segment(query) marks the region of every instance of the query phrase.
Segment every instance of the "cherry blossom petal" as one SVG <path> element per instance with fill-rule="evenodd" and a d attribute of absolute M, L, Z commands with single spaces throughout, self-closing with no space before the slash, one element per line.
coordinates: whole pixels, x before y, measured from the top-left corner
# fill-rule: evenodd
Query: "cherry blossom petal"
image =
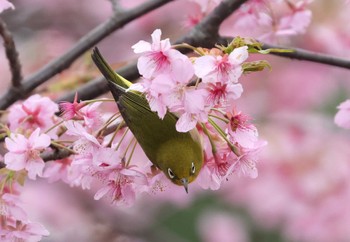
<path fill-rule="evenodd" d="M 197 122 L 198 121 L 194 119 L 191 114 L 187 113 L 185 113 L 181 115 L 176 124 L 176 130 L 179 132 L 187 132 L 191 130 L 196 126 Z"/>
<path fill-rule="evenodd" d="M 21 170 L 25 168 L 27 159 L 27 155 L 24 153 L 14 153 L 8 152 L 10 153 L 6 153 L 4 157 L 4 161 L 6 165 L 6 169 L 7 168 L 11 170 L 17 171 Z"/>
<path fill-rule="evenodd" d="M 215 67 L 215 62 L 216 60 L 214 56 L 210 55 L 205 55 L 196 59 L 194 65 L 194 70 L 196 75 L 200 78 L 202 78 L 206 76 L 215 70 L 216 66 Z M 204 79 L 203 81 L 205 81 Z"/>
<path fill-rule="evenodd" d="M 236 48 L 230 53 L 229 57 L 229 61 L 234 64 L 237 65 L 238 65 L 244 62 L 248 57 L 248 47 L 246 46 L 241 46 L 243 47 Z"/>
<path fill-rule="evenodd" d="M 147 51 L 151 51 L 151 45 L 150 43 L 143 40 L 140 41 L 132 46 L 131 48 L 134 50 L 134 53 L 142 53 Z"/>

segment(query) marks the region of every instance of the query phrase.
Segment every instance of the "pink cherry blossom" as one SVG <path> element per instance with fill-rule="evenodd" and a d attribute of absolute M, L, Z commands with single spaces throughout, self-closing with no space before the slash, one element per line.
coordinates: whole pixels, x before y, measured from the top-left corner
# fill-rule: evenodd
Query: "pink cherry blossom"
<path fill-rule="evenodd" d="M 8 218 L 10 217 L 15 219 L 18 220 L 27 220 L 27 215 L 25 211 L 22 207 L 23 205 L 18 195 L 9 193 L 4 193 L 0 198 L 0 215 L 4 216 Z"/>
<path fill-rule="evenodd" d="M 2 239 L 3 237 L 5 241 L 21 241 L 36 242 L 41 240 L 43 235 L 44 236 L 48 236 L 50 234 L 48 230 L 45 229 L 43 225 L 40 224 L 35 222 L 25 221 L 16 221 L 12 224 L 7 226 L 7 228 L 3 233 L 1 237 Z"/>
<path fill-rule="evenodd" d="M 230 121 L 228 125 L 227 132 L 229 140 L 234 144 L 238 144 L 239 146 L 247 148 L 251 148 L 255 146 L 255 145 L 258 140 L 258 132 L 255 126 L 249 122 L 249 118 L 241 112 L 237 112 L 233 111 L 232 113 L 227 113 L 227 115 Z"/>
<path fill-rule="evenodd" d="M 149 103 L 151 110 L 158 113 L 158 116 L 163 119 L 167 111 L 167 104 L 168 104 L 167 100 L 169 96 L 173 91 L 176 87 L 176 83 L 172 81 L 170 76 L 165 74 L 161 74 L 152 79 L 143 79 L 140 83 L 132 85 L 130 88 L 134 90 L 137 88 L 145 93 L 146 93 L 146 97 Z"/>
<path fill-rule="evenodd" d="M 4 12 L 5 10 L 10 9 L 14 10 L 15 9 L 14 5 L 10 2 L 6 0 L 0 0 L 0 13 Z"/>
<path fill-rule="evenodd" d="M 178 60 L 185 62 L 189 62 L 188 57 L 176 50 L 172 49 L 169 39 L 161 40 L 161 29 L 156 29 L 152 34 L 152 43 L 147 42 L 142 40 L 132 46 L 135 53 L 142 53 L 142 56 L 139 57 L 137 65 L 140 73 L 142 75 L 146 78 L 150 78 L 154 77 L 159 74 L 164 73 L 173 74 L 177 74 L 173 69 L 174 62 Z"/>
<path fill-rule="evenodd" d="M 346 100 L 338 106 L 339 111 L 337 113 L 335 116 L 334 121 L 337 125 L 343 128 L 349 129 L 350 127 L 350 100 Z"/>
<path fill-rule="evenodd" d="M 249 149 L 243 148 L 241 150 L 241 154 L 238 158 L 236 162 L 234 163 L 233 172 L 238 173 L 239 176 L 247 176 L 251 178 L 256 178 L 258 175 L 258 171 L 256 167 L 256 165 L 258 158 L 258 154 L 261 150 L 263 147 L 267 145 L 267 141 L 258 141 L 260 142 L 256 142 L 255 147 Z"/>
<path fill-rule="evenodd" d="M 38 94 L 34 94 L 36 95 L 31 96 L 22 103 L 15 104 L 9 108 L 8 120 L 11 131 L 15 131 L 16 129 L 20 127 L 24 129 L 35 130 L 33 129 L 39 128 L 45 130 L 53 126 L 55 121 L 53 120 L 55 113 L 59 111 L 58 105 L 47 97 L 43 97 Z"/>
<path fill-rule="evenodd" d="M 207 96 L 206 100 L 207 104 L 208 105 L 212 107 L 219 106 L 223 107 L 228 106 L 232 106 L 235 100 L 239 98 L 243 92 L 243 88 L 241 84 L 237 84 L 227 83 L 224 84 L 220 82 L 216 82 L 218 83 L 210 83 L 206 84 L 204 88 L 207 90 Z"/>
<path fill-rule="evenodd" d="M 98 146 L 100 145 L 99 141 L 82 126 L 83 125 L 76 121 L 67 121 L 63 123 L 67 129 L 67 130 L 66 134 L 68 135 L 75 136 L 92 143 Z"/>
<path fill-rule="evenodd" d="M 215 83 L 220 82 L 224 84 L 229 82 L 236 83 L 241 75 L 243 71 L 241 65 L 248 57 L 248 46 L 243 46 L 233 50 L 229 55 L 225 54 L 223 56 L 219 55 L 216 56 L 212 55 L 205 55 L 197 58 L 194 64 L 195 74 L 205 83 Z"/>
<path fill-rule="evenodd" d="M 115 167 L 113 166 L 118 165 L 121 163 L 121 159 L 120 156 L 122 156 L 119 152 L 112 148 L 100 147 L 95 153 L 92 161 L 95 166 L 98 167 L 106 167 L 110 166 Z"/>
<path fill-rule="evenodd" d="M 49 136 L 45 134 L 40 134 L 40 129 L 38 128 L 32 133 L 28 139 L 24 136 L 20 134 L 16 134 L 12 133 L 11 136 L 5 139 L 6 148 L 10 151 L 4 155 L 4 161 L 6 164 L 8 169 L 18 171 L 24 169 L 28 171 L 28 177 L 35 180 L 37 175 L 42 176 L 42 172 L 45 164 L 40 155 L 41 151 L 49 146 L 51 142 L 51 140 Z"/>
<path fill-rule="evenodd" d="M 309 25 L 311 21 L 312 16 L 312 12 L 310 10 L 306 9 L 299 9 L 301 10 L 292 11 L 294 12 L 289 15 L 287 15 L 281 18 L 278 25 L 276 33 L 277 36 L 284 36 L 301 34 L 305 33 L 306 29 Z"/>
<path fill-rule="evenodd" d="M 77 137 L 77 139 L 73 144 L 73 150 L 77 153 L 71 157 L 73 158 L 70 169 L 70 184 L 73 186 L 82 186 L 83 189 L 89 189 L 93 179 L 92 175 L 94 170 L 92 169 L 93 165 L 93 158 L 95 153 L 101 146 L 98 140 L 91 134 L 77 121 L 66 121 L 65 124 L 67 130 L 66 134 Z"/>
<path fill-rule="evenodd" d="M 60 110 L 62 114 L 60 115 L 64 118 L 62 119 L 68 120 L 72 119 L 75 117 L 76 117 L 81 120 L 82 114 L 80 113 L 80 109 L 84 107 L 86 104 L 87 103 L 79 102 L 78 101 L 78 93 L 76 93 L 75 96 L 73 103 L 67 102 L 61 102 L 59 105 Z"/>
<path fill-rule="evenodd" d="M 113 203 L 119 205 L 131 206 L 134 202 L 137 196 L 140 192 L 145 191 L 148 184 L 147 177 L 142 173 L 132 168 L 126 168 L 121 165 L 119 168 L 114 170 L 108 177 L 107 184 L 98 191 L 95 195 L 95 200 L 99 200 L 104 196 L 108 195 Z"/>
<path fill-rule="evenodd" d="M 46 162 L 45 168 L 43 172 L 43 176 L 41 177 L 48 178 L 49 183 L 50 182 L 55 182 L 59 180 L 61 180 L 64 182 L 69 184 L 71 182 L 70 175 L 70 169 L 72 161 L 72 160 L 69 156 L 68 158 L 64 158 L 60 160 L 51 161 L 47 163 Z"/>
<path fill-rule="evenodd" d="M 99 127 L 103 123 L 102 119 L 102 115 L 98 109 L 101 103 L 102 102 L 95 102 L 93 103 L 85 106 L 80 110 L 81 112 L 81 114 L 84 120 L 84 123 L 89 129 L 94 130 Z"/>
<path fill-rule="evenodd" d="M 183 108 L 181 110 L 181 114 L 176 124 L 176 130 L 180 132 L 187 132 L 196 127 L 197 122 L 206 122 L 208 118 L 208 111 L 205 106 L 206 91 L 203 89 L 187 88 L 184 92 L 182 98 L 182 104 Z"/>
<path fill-rule="evenodd" d="M 205 189 L 217 190 L 220 188 L 221 184 L 232 172 L 234 168 L 237 157 L 228 147 L 224 145 L 224 146 L 217 151 L 217 153 L 213 154 L 210 152 L 207 156 L 205 163 L 198 177 L 198 182 L 201 187 Z"/>

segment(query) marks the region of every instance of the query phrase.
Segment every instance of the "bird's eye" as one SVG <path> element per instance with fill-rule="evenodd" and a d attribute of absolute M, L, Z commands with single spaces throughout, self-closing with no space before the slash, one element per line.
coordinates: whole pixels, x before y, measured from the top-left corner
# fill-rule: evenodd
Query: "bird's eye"
<path fill-rule="evenodd" d="M 196 170 L 194 163 L 192 162 L 191 170 L 191 174 L 195 174 Z"/>
<path fill-rule="evenodd" d="M 168 174 L 171 179 L 173 179 L 175 176 L 173 172 L 169 167 L 168 170 Z"/>

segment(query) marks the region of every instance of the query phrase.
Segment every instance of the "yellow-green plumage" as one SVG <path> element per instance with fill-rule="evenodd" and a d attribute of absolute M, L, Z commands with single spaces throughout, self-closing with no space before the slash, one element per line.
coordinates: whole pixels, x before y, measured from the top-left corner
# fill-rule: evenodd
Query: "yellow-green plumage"
<path fill-rule="evenodd" d="M 197 176 L 202 166 L 203 160 L 203 153 L 199 136 L 198 131 L 195 129 L 189 132 L 181 133 L 176 130 L 175 125 L 177 121 L 177 117 L 173 114 L 168 112 L 163 119 L 160 119 L 156 113 L 150 110 L 149 104 L 143 95 L 139 93 L 131 91 L 125 92 L 131 83 L 113 71 L 113 70 L 103 58 L 96 47 L 91 57 L 96 65 L 107 80 L 110 89 L 117 103 L 120 112 L 128 126 L 147 156 L 153 164 L 163 171 L 172 182 L 178 185 L 184 185 L 187 192 L 187 184 L 193 181 Z"/>

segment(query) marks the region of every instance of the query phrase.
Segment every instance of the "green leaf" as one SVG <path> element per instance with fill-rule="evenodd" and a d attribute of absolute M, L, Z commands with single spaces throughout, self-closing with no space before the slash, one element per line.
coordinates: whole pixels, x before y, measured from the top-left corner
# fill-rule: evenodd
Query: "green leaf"
<path fill-rule="evenodd" d="M 245 74 L 248 73 L 260 71 L 262 71 L 267 68 L 270 70 L 272 69 L 271 66 L 268 61 L 264 60 L 260 60 L 258 61 L 246 62 L 242 64 L 243 71 Z"/>

